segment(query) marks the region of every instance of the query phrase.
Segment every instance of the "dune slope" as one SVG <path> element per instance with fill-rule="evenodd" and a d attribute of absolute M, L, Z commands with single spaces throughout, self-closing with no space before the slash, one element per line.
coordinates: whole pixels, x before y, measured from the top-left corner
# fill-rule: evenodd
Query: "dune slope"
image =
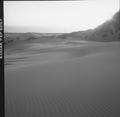
<path fill-rule="evenodd" d="M 24 66 L 19 67 L 19 64 L 14 67 L 14 66 L 9 69 L 5 69 L 5 108 L 6 117 L 66 117 L 120 117 L 120 110 L 119 112 L 120 105 L 119 101 L 120 97 L 120 71 L 119 73 L 120 65 L 120 43 L 115 43 L 99 44 L 95 47 L 87 45 L 82 47 L 78 47 L 74 49 L 64 49 L 55 51 L 51 58 L 51 52 L 46 53 L 46 56 L 43 56 L 44 59 L 47 55 L 47 62 L 43 63 L 43 59 L 42 59 L 42 64 L 40 63 L 34 64 L 35 59 L 33 59 L 29 62 L 33 62 L 33 64 Z M 39 58 L 43 54 L 36 56 L 33 56 Z M 62 54 L 65 50 L 68 54 Z M 29 60 L 26 57 L 25 61 Z M 55 55 L 58 56 L 55 59 Z"/>

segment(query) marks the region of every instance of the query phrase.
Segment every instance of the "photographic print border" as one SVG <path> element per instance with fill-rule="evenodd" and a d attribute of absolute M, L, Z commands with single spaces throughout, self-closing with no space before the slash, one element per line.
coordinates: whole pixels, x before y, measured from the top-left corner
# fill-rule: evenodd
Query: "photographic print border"
<path fill-rule="evenodd" d="M 0 94 L 0 106 L 1 108 L 0 113 L 0 117 L 4 117 L 5 116 L 4 109 L 5 111 L 4 106 L 4 45 L 3 47 L 4 41 L 4 26 L 3 28 L 4 23 L 3 18 L 4 20 L 3 11 L 3 1 L 1 0 L 0 3 L 0 91 L 1 89 Z"/>

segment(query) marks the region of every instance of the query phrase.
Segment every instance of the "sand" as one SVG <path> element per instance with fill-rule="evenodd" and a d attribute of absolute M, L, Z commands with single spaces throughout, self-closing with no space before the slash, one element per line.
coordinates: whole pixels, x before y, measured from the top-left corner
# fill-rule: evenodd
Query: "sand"
<path fill-rule="evenodd" d="M 82 45 L 78 47 L 73 46 L 66 48 L 61 47 L 52 49 L 48 49 L 42 52 L 37 46 L 37 49 L 33 48 L 35 50 L 30 50 L 30 52 L 16 53 L 12 55 L 7 56 L 6 59 L 9 60 L 9 64 L 5 69 L 5 109 L 6 117 L 120 117 L 120 110 L 119 112 L 120 105 L 120 90 L 119 92 L 120 86 L 120 42 L 102 43 L 96 43 L 92 42 L 94 43 L 89 43 Z"/>

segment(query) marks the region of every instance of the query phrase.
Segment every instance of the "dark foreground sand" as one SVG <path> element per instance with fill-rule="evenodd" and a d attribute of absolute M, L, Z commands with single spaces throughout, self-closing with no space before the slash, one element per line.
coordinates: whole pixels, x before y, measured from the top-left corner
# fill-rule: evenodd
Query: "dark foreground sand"
<path fill-rule="evenodd" d="M 26 55 L 28 54 L 21 55 L 21 60 L 18 55 L 10 56 L 9 59 L 11 58 L 12 64 L 5 68 L 5 111 L 6 117 L 120 117 L 120 42 L 111 42 L 113 43 L 99 44 L 88 44 L 84 46 L 71 48 L 65 48 L 53 50 L 44 53 L 38 54 L 39 53 L 38 49 L 36 54 Z"/>

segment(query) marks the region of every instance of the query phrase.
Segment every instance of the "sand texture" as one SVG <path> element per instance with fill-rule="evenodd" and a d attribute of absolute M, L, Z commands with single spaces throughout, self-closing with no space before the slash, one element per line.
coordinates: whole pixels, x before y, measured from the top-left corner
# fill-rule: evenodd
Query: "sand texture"
<path fill-rule="evenodd" d="M 120 117 L 120 71 L 120 42 L 102 43 L 91 42 L 87 42 L 78 46 L 75 45 L 54 47 L 47 47 L 43 49 L 40 49 L 39 46 L 32 45 L 28 45 L 27 49 L 21 50 L 20 49 L 12 54 L 6 55 L 5 78 L 5 116 L 8 117 Z"/>

